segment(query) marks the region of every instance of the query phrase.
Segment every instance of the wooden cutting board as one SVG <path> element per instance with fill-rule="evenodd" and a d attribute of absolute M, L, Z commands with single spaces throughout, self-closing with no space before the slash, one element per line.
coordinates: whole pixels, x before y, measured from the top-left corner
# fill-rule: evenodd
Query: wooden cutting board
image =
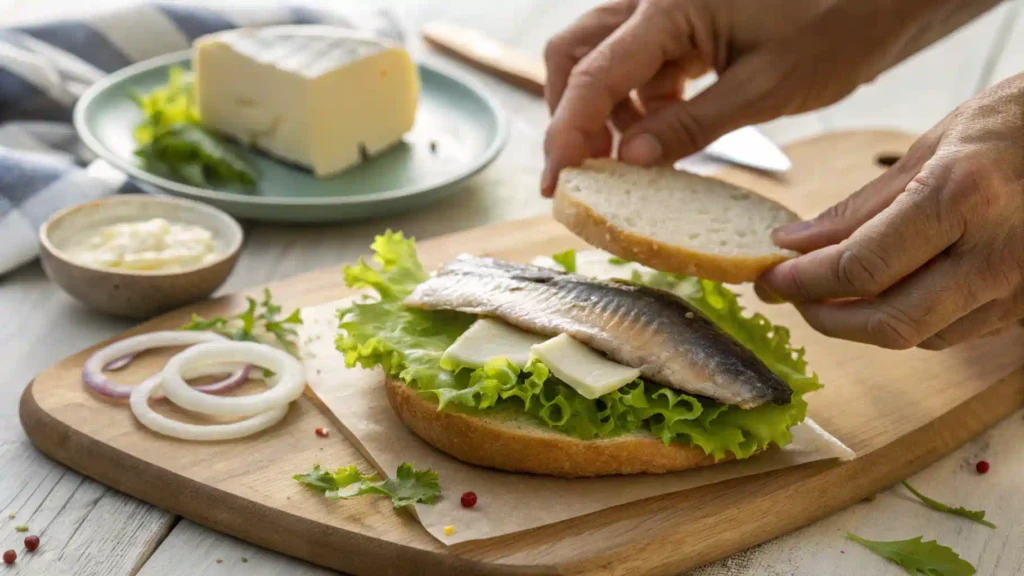
<path fill-rule="evenodd" d="M 290 479 L 313 464 L 370 466 L 339 433 L 322 440 L 313 434 L 316 427 L 340 428 L 312 398 L 300 398 L 284 421 L 264 434 L 239 441 L 208 444 L 181 442 L 153 435 L 136 423 L 126 406 L 96 398 L 80 383 L 79 370 L 90 351 L 82 351 L 39 375 L 21 399 L 21 421 L 33 443 L 53 458 L 101 482 L 194 521 L 257 544 L 328 567 L 356 574 L 511 574 L 530 573 L 675 574 L 798 528 L 870 496 L 952 451 L 1024 404 L 1024 334 L 1018 333 L 945 352 L 890 352 L 828 339 L 812 332 L 789 306 L 766 307 L 747 296 L 749 306 L 792 328 L 794 340 L 806 346 L 812 367 L 827 386 L 810 397 L 810 416 L 859 454 L 850 463 L 819 462 L 633 503 L 527 532 L 445 548 L 426 533 L 407 513 L 394 511 L 387 499 L 367 498 L 330 503 Z M 788 147 L 796 169 L 778 180 L 732 168 L 721 176 L 780 200 L 807 216 L 816 213 L 883 172 L 879 160 L 905 151 L 913 139 L 897 132 L 863 132 L 826 135 Z M 421 258 L 432 267 L 466 250 L 520 261 L 582 244 L 551 219 L 546 217 L 477 229 L 420 243 Z M 351 294 L 343 286 L 340 265 L 270 285 L 286 308 L 318 304 Z M 232 313 L 245 307 L 241 295 L 222 298 L 164 315 L 130 332 L 177 328 L 194 313 L 210 316 Z M 147 354 L 119 378 L 137 381 L 160 368 L 169 355 Z"/>

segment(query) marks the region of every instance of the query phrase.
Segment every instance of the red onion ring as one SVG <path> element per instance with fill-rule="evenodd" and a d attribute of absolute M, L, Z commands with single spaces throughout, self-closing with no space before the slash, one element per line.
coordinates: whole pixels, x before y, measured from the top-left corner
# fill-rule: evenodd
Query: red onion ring
<path fill-rule="evenodd" d="M 130 362 L 137 353 L 154 348 L 176 346 L 187 346 L 207 342 L 228 341 L 225 337 L 206 331 L 160 331 L 130 337 L 112 344 L 94 353 L 84 364 L 82 370 L 82 380 L 91 389 L 102 396 L 114 398 L 128 398 L 135 387 L 116 383 L 103 374 L 104 367 L 111 364 L 120 368 Z M 248 380 L 250 369 L 249 365 L 240 365 L 222 381 L 195 388 L 207 393 L 218 393 L 236 388 Z"/>
<path fill-rule="evenodd" d="M 116 371 L 125 367 L 133 361 L 137 354 L 128 354 L 112 361 L 103 366 L 103 371 Z"/>

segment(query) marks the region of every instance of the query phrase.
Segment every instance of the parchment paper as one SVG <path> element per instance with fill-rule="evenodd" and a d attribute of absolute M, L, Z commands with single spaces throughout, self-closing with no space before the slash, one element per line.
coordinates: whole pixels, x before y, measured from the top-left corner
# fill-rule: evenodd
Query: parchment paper
<path fill-rule="evenodd" d="M 342 354 L 335 349 L 338 308 L 346 305 L 344 300 L 302 310 L 303 324 L 299 333 L 300 349 L 309 386 L 344 427 L 349 439 L 386 478 L 403 462 L 413 462 L 417 468 L 431 468 L 438 472 L 444 497 L 435 505 L 415 505 L 415 515 L 432 536 L 446 544 L 493 537 L 537 527 L 638 500 L 818 460 L 854 458 L 854 452 L 809 420 L 793 429 L 795 439 L 789 446 L 745 460 L 672 474 L 627 476 L 586 479 L 563 479 L 491 470 L 465 464 L 436 450 L 409 431 L 395 415 L 386 398 L 381 370 L 346 369 Z M 461 508 L 460 494 L 472 490 L 478 495 L 478 504 L 472 509 Z M 350 462 L 323 463 L 327 467 L 347 466 Z M 453 535 L 444 535 L 445 526 L 455 526 Z"/>

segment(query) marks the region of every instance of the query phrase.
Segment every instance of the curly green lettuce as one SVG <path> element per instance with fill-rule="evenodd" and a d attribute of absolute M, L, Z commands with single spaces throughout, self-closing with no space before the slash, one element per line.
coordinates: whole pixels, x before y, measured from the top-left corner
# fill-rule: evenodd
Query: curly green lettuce
<path fill-rule="evenodd" d="M 763 315 L 745 316 L 735 294 L 717 282 L 660 273 L 634 276 L 634 280 L 653 287 L 673 290 L 755 354 L 794 390 L 791 402 L 785 405 L 765 405 L 748 410 L 693 396 L 641 379 L 592 401 L 551 375 L 544 363 L 534 360 L 521 370 L 500 357 L 475 370 L 440 360 L 443 353 L 476 319 L 474 315 L 445 311 L 423 311 L 403 307 L 402 302 L 427 275 L 417 257 L 414 241 L 399 233 L 388 231 L 373 242 L 375 267 L 364 260 L 344 270 L 347 285 L 375 292 L 377 297 L 364 299 L 339 312 L 341 329 L 336 343 L 349 366 L 380 367 L 426 396 L 436 398 L 440 410 L 453 405 L 468 411 L 483 411 L 501 408 L 523 411 L 548 427 L 580 439 L 607 438 L 642 429 L 647 430 L 668 444 L 675 442 L 695 445 L 718 460 L 729 455 L 742 459 L 773 444 L 783 446 L 792 441 L 791 427 L 805 419 L 807 404 L 802 396 L 820 387 L 816 375 L 807 375 L 803 349 L 793 349 L 787 328 L 772 325 Z"/>

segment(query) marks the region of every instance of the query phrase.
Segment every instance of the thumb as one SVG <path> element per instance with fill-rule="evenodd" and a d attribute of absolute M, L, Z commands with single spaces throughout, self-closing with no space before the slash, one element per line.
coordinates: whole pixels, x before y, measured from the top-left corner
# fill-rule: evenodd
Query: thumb
<path fill-rule="evenodd" d="M 772 231 L 772 240 L 780 247 L 805 253 L 839 243 L 847 238 L 855 231 L 889 206 L 925 168 L 928 161 L 934 154 L 943 133 L 942 123 L 917 141 L 901 159 L 884 173 L 847 198 L 829 208 L 813 219 L 790 223 Z"/>

